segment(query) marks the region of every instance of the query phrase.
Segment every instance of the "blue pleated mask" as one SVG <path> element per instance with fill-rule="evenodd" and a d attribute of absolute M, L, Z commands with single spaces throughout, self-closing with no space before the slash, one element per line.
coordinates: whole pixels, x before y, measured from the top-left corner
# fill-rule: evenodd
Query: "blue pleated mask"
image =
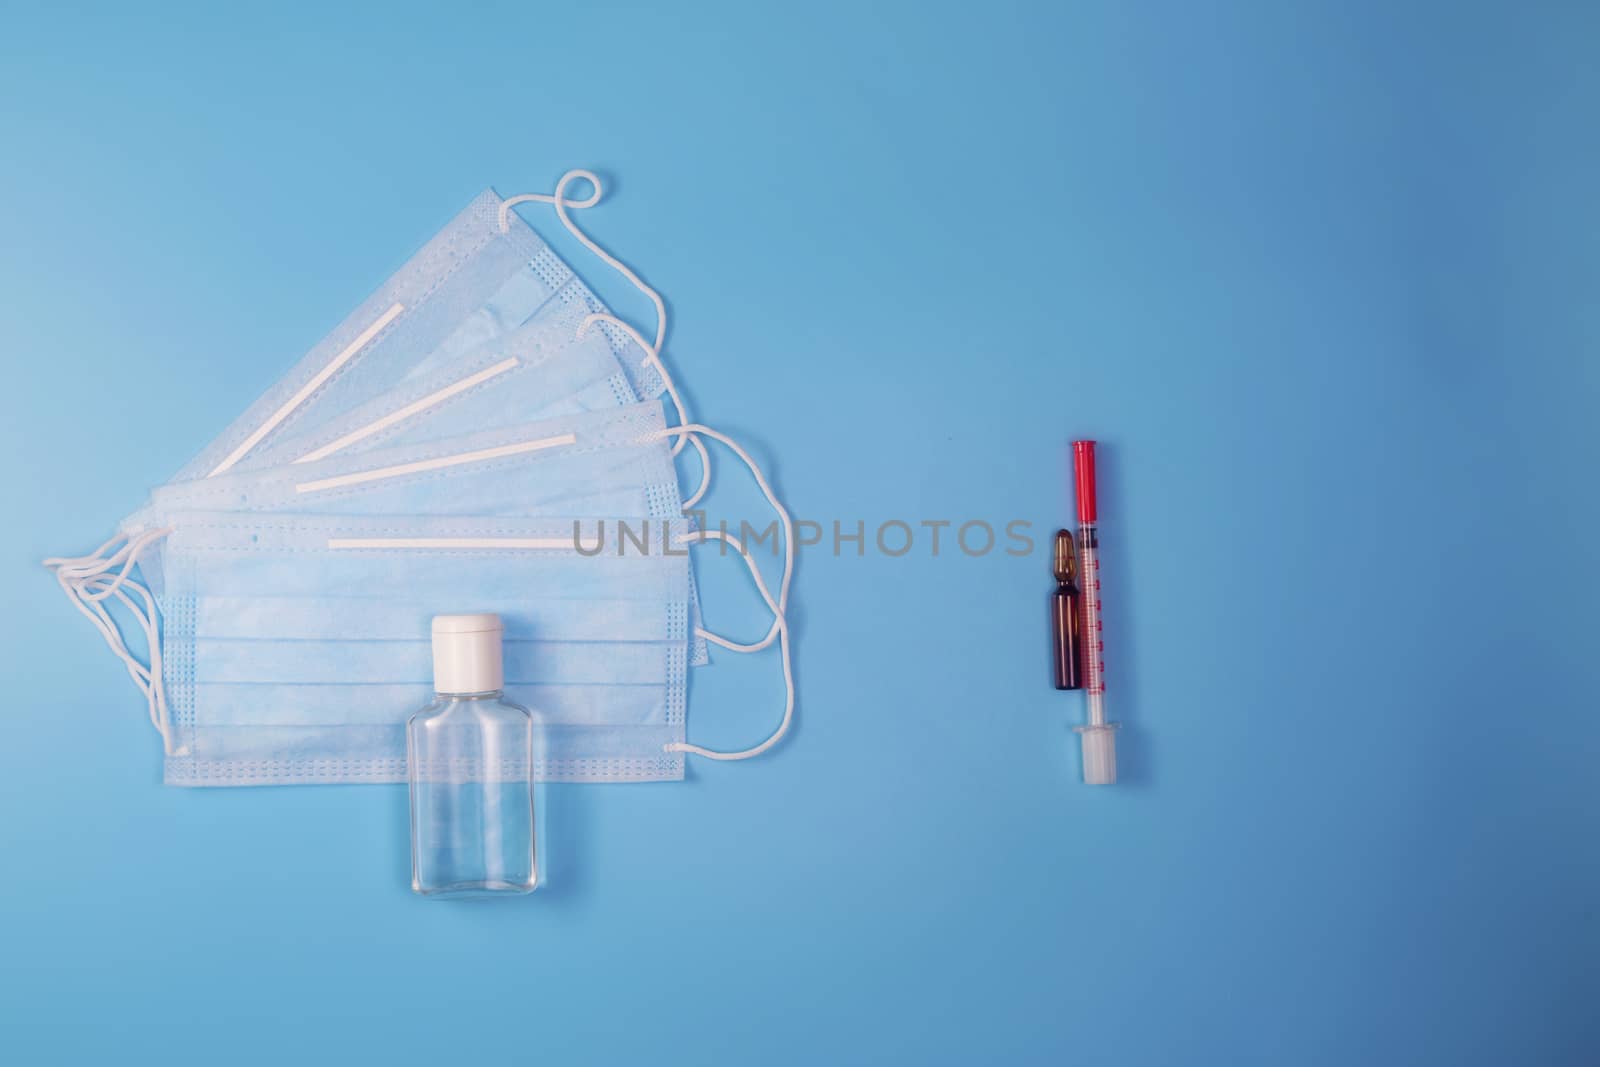
<path fill-rule="evenodd" d="M 617 516 L 635 519 L 676 519 L 683 513 L 673 461 L 663 437 L 664 419 L 660 402 L 650 402 L 350 455 L 160 487 L 125 530 L 131 536 L 147 531 L 180 528 L 182 511 L 216 511 L 299 517 L 315 515 L 378 515 L 416 520 L 446 516 Z M 155 538 L 141 553 L 139 565 L 144 587 L 158 595 L 164 594 L 168 556 L 165 539 Z M 701 634 L 698 591 L 689 570 L 685 595 L 694 631 L 690 638 L 688 662 L 696 667 L 710 662 L 707 641 Z"/>
<path fill-rule="evenodd" d="M 260 455 L 281 440 L 304 434 L 409 380 L 447 370 L 472 351 L 540 315 L 570 316 L 605 311 L 604 307 L 536 233 L 491 190 L 485 191 L 257 400 L 175 476 L 174 481 L 201 479 L 262 465 Z M 643 365 L 641 352 L 626 359 L 639 396 L 654 397 L 662 387 L 658 376 Z M 614 328 L 601 335 L 619 353 L 631 343 Z"/>
<path fill-rule="evenodd" d="M 405 771 L 402 719 L 428 696 L 428 616 L 492 610 L 507 620 L 510 697 L 540 710 L 549 726 L 541 777 L 604 781 L 681 777 L 683 753 L 743 760 L 771 748 L 787 731 L 795 705 L 785 611 L 795 543 L 790 518 L 750 455 L 726 435 L 690 421 L 658 353 L 667 327 L 661 296 L 576 228 L 567 211 L 599 200 L 598 178 L 569 171 L 552 195 L 482 196 L 200 455 L 109 543 L 89 556 L 46 560 L 77 609 L 90 619 L 144 693 L 168 750 L 167 780 L 184 784 L 402 780 Z M 671 551 L 683 507 L 671 457 L 691 443 L 702 459 L 699 499 L 709 485 L 706 440 L 727 446 L 747 465 L 783 527 L 784 571 L 774 597 L 744 546 L 720 530 L 682 536 L 722 540 L 739 551 L 774 621 L 765 638 L 744 645 L 699 626 L 692 568 Z M 779 646 L 786 693 L 782 722 L 765 741 L 737 752 L 708 749 L 683 740 L 685 665 L 708 640 L 739 653 Z M 549 201 L 570 233 L 653 300 L 658 318 L 654 342 L 610 314 L 509 208 L 525 201 Z M 650 537 L 615 560 L 582 552 L 584 525 L 615 518 L 668 525 L 668 540 Z M 130 650 L 106 609 L 115 601 L 131 612 L 146 638 L 146 662 Z M 683 425 L 666 429 L 659 404 L 622 403 L 668 392 Z M 567 185 L 582 177 L 595 186 L 586 202 L 565 199 Z M 583 413 L 508 425 L 506 419 L 556 413 L 566 407 Z"/>
<path fill-rule="evenodd" d="M 307 514 L 376 514 L 406 516 L 579 514 L 671 517 L 681 512 L 674 466 L 662 434 L 665 424 L 660 402 L 652 401 L 621 408 L 580 414 L 424 442 L 160 487 L 138 523 L 145 527 L 173 525 L 170 512 L 218 510 Z"/>
<path fill-rule="evenodd" d="M 595 521 L 552 520 L 277 517 L 201 513 L 178 515 L 164 546 L 168 581 L 159 601 L 164 624 L 160 663 L 169 784 L 205 785 L 404 781 L 406 767 L 403 722 L 431 697 L 430 617 L 467 610 L 497 612 L 505 620 L 506 695 L 538 712 L 543 735 L 538 776 L 549 781 L 671 780 L 682 776 L 685 709 L 688 550 L 672 543 L 684 524 L 658 520 L 648 528 L 649 549 L 588 553 L 605 538 Z"/>
<path fill-rule="evenodd" d="M 625 372 L 606 335 L 599 330 L 581 331 L 582 315 L 574 309 L 540 316 L 442 368 L 413 378 L 310 431 L 288 437 L 261 451 L 251 469 L 297 463 L 462 435 L 515 422 L 525 422 L 630 405 L 639 401 L 632 374 Z"/>

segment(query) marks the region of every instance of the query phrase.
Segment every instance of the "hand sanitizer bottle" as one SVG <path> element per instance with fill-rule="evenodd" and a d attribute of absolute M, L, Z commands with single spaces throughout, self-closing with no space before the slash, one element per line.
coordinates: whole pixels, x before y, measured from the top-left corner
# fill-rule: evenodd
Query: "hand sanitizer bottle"
<path fill-rule="evenodd" d="M 408 719 L 407 732 L 412 834 L 412 888 L 424 896 L 446 897 L 528 893 L 538 886 L 533 774 L 535 730 L 531 712 L 503 699 L 502 622 L 496 614 L 436 616 L 432 623 L 435 700 Z"/>

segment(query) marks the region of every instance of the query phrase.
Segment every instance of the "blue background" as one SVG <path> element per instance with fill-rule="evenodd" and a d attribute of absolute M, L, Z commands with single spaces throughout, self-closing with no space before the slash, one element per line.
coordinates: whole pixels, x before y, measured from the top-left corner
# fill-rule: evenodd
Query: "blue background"
<path fill-rule="evenodd" d="M 0 2 L 0 421 L 6 725 L 0 760 L 0 1057 L 19 1063 L 161 1056 L 174 1062 L 566 1062 L 1591 1063 L 1600 1058 L 1596 1014 L 1600 656 L 1595 655 L 1600 381 L 1600 10 L 1576 4 L 1276 4 L 558 5 L 79 9 Z M 817 521 L 1027 520 L 1038 536 L 1032 555 L 808 550 L 795 583 L 799 724 L 780 748 L 752 764 L 694 765 L 687 784 L 555 789 L 552 888 L 505 905 L 435 905 L 408 892 L 404 790 L 354 787 L 192 792 L 159 785 L 159 745 L 125 676 L 36 562 L 91 547 L 483 186 L 546 192 L 570 165 L 599 168 L 611 185 L 584 223 L 665 291 L 675 311 L 668 351 L 698 415 L 756 446 L 797 515 Z M 1093 790 L 1078 781 L 1080 698 L 1050 689 L 1045 655 L 1046 535 L 1069 516 L 1067 441 L 1101 439 L 1110 714 L 1122 722 L 1123 785 Z M 694 680 L 690 736 L 728 746 L 764 738 L 778 714 L 777 663 L 723 657 Z M 700 564 L 713 621 L 759 633 L 760 615 L 736 564 Z M 646 303 L 576 251 L 537 204 L 525 213 L 624 314 L 648 324 Z M 717 508 L 762 519 L 755 490 L 725 461 Z"/>

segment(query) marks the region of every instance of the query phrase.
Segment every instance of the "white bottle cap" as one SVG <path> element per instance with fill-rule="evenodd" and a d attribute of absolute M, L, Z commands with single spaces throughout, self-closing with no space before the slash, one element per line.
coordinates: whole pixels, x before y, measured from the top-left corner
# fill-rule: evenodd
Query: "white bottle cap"
<path fill-rule="evenodd" d="M 494 614 L 436 615 L 432 621 L 432 642 L 435 691 L 442 694 L 480 693 L 498 691 L 503 688 L 502 642 L 503 625 L 499 616 Z"/>
<path fill-rule="evenodd" d="M 1084 783 L 1092 785 L 1116 784 L 1117 776 L 1115 737 L 1116 724 L 1074 727 L 1081 737 L 1082 765 Z"/>

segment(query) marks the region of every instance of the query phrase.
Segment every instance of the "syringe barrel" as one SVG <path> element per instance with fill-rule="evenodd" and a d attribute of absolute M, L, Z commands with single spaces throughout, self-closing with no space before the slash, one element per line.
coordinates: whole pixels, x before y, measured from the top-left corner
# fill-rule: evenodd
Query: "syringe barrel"
<path fill-rule="evenodd" d="M 1082 634 L 1083 686 L 1087 695 L 1088 722 L 1092 725 L 1105 724 L 1104 697 L 1104 668 L 1100 561 L 1098 555 L 1097 510 L 1097 487 L 1095 445 L 1093 440 L 1073 441 L 1073 449 L 1079 529 L 1079 576 L 1082 610 Z"/>
<path fill-rule="evenodd" d="M 1080 596 L 1082 618 L 1081 639 L 1083 669 L 1083 686 L 1088 696 L 1091 723 L 1098 724 L 1104 721 L 1101 697 L 1104 691 L 1104 673 L 1101 586 L 1096 525 L 1091 523 L 1080 526 L 1079 535 Z"/>

